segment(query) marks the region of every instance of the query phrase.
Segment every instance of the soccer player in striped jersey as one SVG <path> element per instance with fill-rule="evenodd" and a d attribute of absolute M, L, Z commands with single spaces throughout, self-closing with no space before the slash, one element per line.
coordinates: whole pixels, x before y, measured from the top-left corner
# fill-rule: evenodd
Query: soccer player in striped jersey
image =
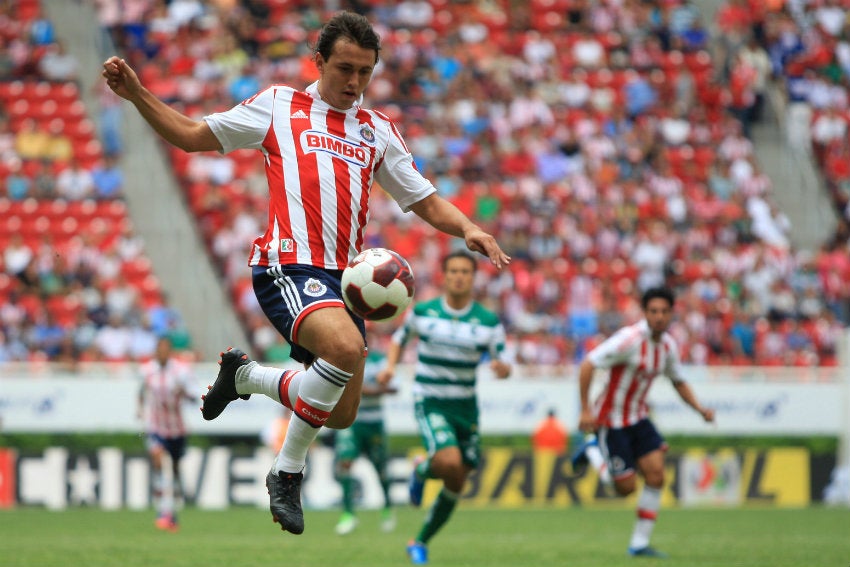
<path fill-rule="evenodd" d="M 584 445 L 580 452 L 597 443 L 609 469 L 617 493 L 624 496 L 636 491 L 636 474 L 642 474 L 644 486 L 637 502 L 637 518 L 628 549 L 629 555 L 662 557 L 666 555 L 650 546 L 650 540 L 660 506 L 661 494 L 664 483 L 664 455 L 668 446 L 649 419 L 646 398 L 655 377 L 662 375 L 668 376 L 681 399 L 700 414 L 706 422 L 714 422 L 715 411 L 701 405 L 690 387 L 683 379 L 676 342 L 667 331 L 673 317 L 674 293 L 666 288 L 651 288 L 644 292 L 641 302 L 645 318 L 638 323 L 622 328 L 587 354 L 579 368 L 580 408 L 579 428 L 587 433 L 596 433 L 596 440 Z M 608 369 L 608 380 L 594 406 L 589 402 L 589 392 L 596 368 Z"/>
<path fill-rule="evenodd" d="M 195 401 L 196 397 L 189 393 L 195 386 L 189 365 L 173 357 L 171 340 L 162 336 L 157 342 L 155 357 L 141 365 L 140 372 L 142 381 L 138 398 L 138 416 L 143 419 L 146 436 L 146 446 L 153 470 L 154 499 L 158 514 L 155 524 L 158 529 L 177 532 L 178 526 L 175 501 L 180 492 L 180 461 L 185 452 L 187 432 L 182 412 L 182 404 L 187 401 Z M 168 453 L 172 467 L 169 475 L 163 467 L 164 457 Z"/>
<path fill-rule="evenodd" d="M 371 188 L 376 181 L 406 211 L 410 210 L 443 233 L 464 239 L 467 248 L 485 255 L 499 269 L 511 261 L 495 240 L 435 191 L 434 185 L 420 174 L 396 126 L 385 114 L 362 107 L 362 98 L 379 58 L 380 39 L 367 19 L 351 12 L 339 12 L 324 25 L 315 43 L 314 59 L 319 75 L 318 81 L 302 90 L 282 85 L 272 85 L 227 111 L 208 115 L 197 121 L 166 105 L 142 85 L 136 73 L 122 58 L 110 57 L 103 65 L 102 75 L 113 92 L 133 103 L 143 118 L 168 142 L 186 151 L 217 151 L 225 153 L 241 148 L 257 149 L 264 161 L 270 193 L 269 221 L 265 234 L 254 241 L 248 264 L 252 267 L 254 291 L 266 316 L 292 347 L 292 358 L 305 364 L 305 371 L 289 372 L 259 365 L 237 348 L 222 353 L 219 374 L 204 398 L 202 412 L 205 420 L 215 419 L 231 401 L 260 392 L 294 410 L 282 448 L 266 479 L 273 519 L 285 530 L 299 535 L 305 529 L 300 495 L 307 450 L 321 427 L 346 428 L 354 421 L 360 399 L 366 350 L 364 322 L 345 309 L 339 282 L 345 265 L 363 248 Z"/>
<path fill-rule="evenodd" d="M 387 362 L 378 382 L 388 382 L 392 377 L 404 347 L 413 336 L 418 338 L 414 388 L 415 414 L 428 457 L 415 463 L 409 486 L 411 503 L 420 506 L 425 480 L 431 478 L 443 480 L 443 485 L 418 534 L 407 546 L 407 552 L 413 564 L 427 564 L 427 544 L 452 515 L 469 473 L 479 465 L 480 447 L 477 398 L 475 388 L 477 367 L 486 359 L 497 377 L 503 379 L 509 377 L 511 365 L 500 359 L 505 343 L 505 332 L 498 316 L 473 299 L 473 285 L 477 266 L 476 259 L 465 251 L 455 251 L 442 260 L 444 294 L 434 299 L 416 304 L 394 335 L 387 352 Z"/>

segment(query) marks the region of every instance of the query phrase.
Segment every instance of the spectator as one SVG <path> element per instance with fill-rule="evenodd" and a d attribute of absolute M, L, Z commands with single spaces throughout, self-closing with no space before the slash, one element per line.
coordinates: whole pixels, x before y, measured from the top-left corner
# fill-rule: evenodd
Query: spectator
<path fill-rule="evenodd" d="M 66 199 L 73 201 L 77 201 L 93 197 L 95 189 L 94 182 L 91 172 L 83 167 L 75 156 L 70 161 L 67 168 L 63 169 L 58 175 L 56 183 L 56 187 L 58 195 Z"/>
<path fill-rule="evenodd" d="M 116 156 L 108 154 L 104 156 L 102 164 L 95 167 L 92 172 L 92 180 L 94 188 L 94 197 L 99 200 L 111 200 L 123 198 L 123 192 L 124 180 L 123 173 L 117 162 Z"/>
<path fill-rule="evenodd" d="M 123 325 L 123 321 L 120 315 L 116 314 L 111 314 L 108 319 L 106 324 L 98 330 L 93 342 L 98 358 L 106 361 L 115 362 L 123 362 L 128 360 L 132 341 L 132 335 L 129 329 Z"/>
<path fill-rule="evenodd" d="M 40 160 L 36 163 L 32 177 L 32 182 L 33 198 L 45 200 L 51 200 L 58 197 L 56 185 L 56 177 L 53 172 L 50 160 L 45 158 Z"/>
<path fill-rule="evenodd" d="M 72 54 L 68 53 L 64 45 L 60 40 L 47 46 L 46 51 L 39 60 L 38 69 L 42 77 L 50 81 L 62 82 L 71 81 L 75 81 L 78 77 L 79 64 L 76 58 Z"/>
<path fill-rule="evenodd" d="M 74 154 L 74 149 L 72 141 L 65 133 L 65 122 L 61 119 L 54 119 L 49 122 L 48 127 L 48 139 L 46 153 L 45 157 L 52 162 L 58 162 L 65 163 L 69 161 Z"/>
<path fill-rule="evenodd" d="M 12 232 L 9 242 L 3 252 L 3 257 L 5 268 L 5 272 L 9 275 L 24 280 L 26 270 L 34 258 L 34 251 L 24 240 L 21 232 Z"/>
<path fill-rule="evenodd" d="M 11 200 L 16 201 L 20 201 L 26 198 L 32 194 L 32 183 L 29 176 L 25 175 L 22 170 L 22 163 L 18 158 L 10 162 L 9 167 L 9 171 L 5 179 L 5 195 Z"/>
<path fill-rule="evenodd" d="M 554 408 L 547 411 L 547 416 L 536 426 L 532 436 L 532 446 L 535 451 L 548 451 L 558 455 L 562 455 L 566 453 L 568 446 L 568 433 L 566 427 L 557 417 Z"/>
<path fill-rule="evenodd" d="M 15 150 L 19 157 L 24 160 L 36 160 L 49 157 L 49 146 L 50 138 L 48 133 L 39 127 L 38 123 L 31 116 L 23 120 L 19 129 L 15 137 Z"/>

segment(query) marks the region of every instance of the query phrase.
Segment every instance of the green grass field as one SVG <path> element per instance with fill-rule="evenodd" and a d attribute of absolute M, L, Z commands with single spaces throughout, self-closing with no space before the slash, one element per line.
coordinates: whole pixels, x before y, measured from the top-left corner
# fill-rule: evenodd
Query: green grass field
<path fill-rule="evenodd" d="M 626 557 L 625 550 L 634 515 L 630 510 L 579 509 L 459 509 L 449 526 L 430 543 L 430 564 L 434 566 L 529 567 L 659 565 L 672 566 L 850 566 L 850 510 L 817 507 L 793 510 L 761 509 L 662 509 L 652 542 L 671 556 L 665 560 Z M 55 513 L 34 508 L 0 511 L 0 565 L 7 567 L 102 567 L 123 566 L 168 567 L 191 566 L 384 567 L 409 564 L 404 552 L 405 543 L 417 530 L 424 511 L 404 507 L 398 510 L 399 526 L 393 534 L 379 532 L 377 511 L 363 511 L 358 530 L 344 538 L 333 534 L 336 512 L 307 511 L 305 535 L 282 534 L 265 509 L 239 508 L 218 512 L 189 509 L 182 512 L 180 533 L 164 533 L 153 529 L 153 512 L 106 512 L 84 508 Z"/>

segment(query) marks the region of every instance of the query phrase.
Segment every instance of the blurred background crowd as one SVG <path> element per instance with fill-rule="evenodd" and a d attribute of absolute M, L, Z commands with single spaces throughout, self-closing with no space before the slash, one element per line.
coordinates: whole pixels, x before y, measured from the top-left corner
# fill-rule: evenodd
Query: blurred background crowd
<path fill-rule="evenodd" d="M 327 13 L 348 8 L 369 16 L 383 39 L 381 58 L 365 103 L 395 119 L 421 170 L 445 196 L 494 235 L 515 261 L 501 274 L 481 262 L 478 298 L 503 315 L 515 361 L 535 367 L 568 365 L 615 329 L 638 318 L 640 291 L 664 283 L 678 291 L 677 319 L 672 328 L 685 362 L 704 365 L 835 366 L 837 344 L 850 319 L 850 148 L 847 137 L 850 48 L 849 3 L 842 0 L 724 0 L 710 19 L 688 0 L 442 0 L 306 2 L 295 0 L 83 0 L 97 7 L 104 57 L 115 51 L 130 61 L 152 93 L 195 118 L 228 108 L 273 83 L 304 87 L 317 78 L 310 47 Z M 169 334 L 180 348 L 192 348 L 179 308 L 161 291 L 123 202 L 121 102 L 104 87 L 98 89 L 98 116 L 93 121 L 80 101 L 79 69 L 37 0 L 1 0 L 0 17 L 0 360 L 140 360 L 152 355 L 157 335 Z M 261 158 L 252 152 L 186 154 L 169 148 L 172 165 L 203 238 L 253 343 L 254 357 L 284 360 L 289 350 L 266 321 L 253 296 L 247 265 L 248 244 L 265 229 L 268 198 Z M 778 112 L 767 93 L 781 93 L 781 117 L 788 143 L 814 161 L 838 219 L 834 233 L 812 250 L 794 244 L 794 226 L 775 201 L 772 175 L 755 158 L 752 129 Z M 417 276 L 417 300 L 439 293 L 439 259 L 458 243 L 439 235 L 375 191 L 366 245 L 393 248 L 409 260 Z M 378 347 L 395 323 L 373 325 Z"/>

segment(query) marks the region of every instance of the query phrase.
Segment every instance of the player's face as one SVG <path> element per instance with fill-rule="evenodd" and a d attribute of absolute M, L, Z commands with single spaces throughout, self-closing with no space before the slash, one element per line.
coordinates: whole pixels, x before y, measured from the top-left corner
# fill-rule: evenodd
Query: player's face
<path fill-rule="evenodd" d="M 334 45 L 330 56 L 326 61 L 321 54 L 316 54 L 316 64 L 320 74 L 319 93 L 325 102 L 338 109 L 347 110 L 360 98 L 371 78 L 376 61 L 376 54 L 374 50 L 361 47 L 344 37 L 340 37 Z"/>
<path fill-rule="evenodd" d="M 666 331 L 670 324 L 673 314 L 672 308 L 666 299 L 660 298 L 654 298 L 649 300 L 645 312 L 646 320 L 653 335 L 657 336 Z"/>
<path fill-rule="evenodd" d="M 467 296 L 471 294 L 474 282 L 474 277 L 475 273 L 474 268 L 470 260 L 463 258 L 450 258 L 447 263 L 444 272 L 444 285 L 446 292 L 450 295 L 458 297 Z"/>

